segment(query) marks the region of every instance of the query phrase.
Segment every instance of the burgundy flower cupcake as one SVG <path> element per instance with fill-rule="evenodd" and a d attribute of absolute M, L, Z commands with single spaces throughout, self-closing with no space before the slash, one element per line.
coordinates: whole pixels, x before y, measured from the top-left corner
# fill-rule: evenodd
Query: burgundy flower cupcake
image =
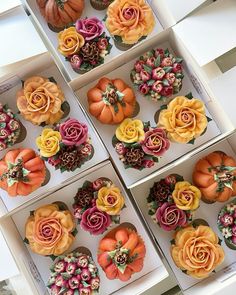
<path fill-rule="evenodd" d="M 120 215 L 121 211 L 124 207 L 125 203 L 124 198 L 120 191 L 118 187 L 114 186 L 111 180 L 104 178 L 99 178 L 93 182 L 86 181 L 81 188 L 79 188 L 74 200 L 73 209 L 74 207 L 74 216 L 78 221 L 82 229 L 88 232 L 93 235 L 98 235 L 104 233 L 110 225 L 120 222 Z"/>
<path fill-rule="evenodd" d="M 196 202 L 196 198 L 192 198 L 192 193 L 189 189 L 190 185 L 188 182 L 184 182 L 182 176 L 176 174 L 172 174 L 157 182 L 155 182 L 150 191 L 147 201 L 149 210 L 149 214 L 152 218 L 163 230 L 168 231 L 175 230 L 179 228 L 187 226 L 192 220 L 192 211 L 187 209 L 191 207 L 193 202 Z M 185 192 L 184 188 L 184 186 L 188 186 Z M 181 189 L 178 188 L 181 183 Z M 184 205 L 181 204 L 182 201 Z"/>
<path fill-rule="evenodd" d="M 98 269 L 96 265 L 91 256 L 81 253 L 77 251 L 72 252 L 72 253 L 58 257 L 54 262 L 49 271 L 51 271 L 47 286 L 51 295 L 57 295 L 61 294 L 68 295 L 93 295 L 98 294 L 100 285 L 100 279 Z"/>
<path fill-rule="evenodd" d="M 175 57 L 170 53 L 168 49 L 165 50 L 157 48 L 147 52 L 143 55 L 138 58 L 140 59 L 136 61 L 130 75 L 132 81 L 134 85 L 144 96 L 149 97 L 154 101 L 163 100 L 177 93 L 181 90 L 183 77 L 184 77 L 182 67 L 182 58 Z"/>
<path fill-rule="evenodd" d="M 41 156 L 53 166 L 57 169 L 60 169 L 61 172 L 68 171 L 73 171 L 81 167 L 84 163 L 92 158 L 93 154 L 93 147 L 90 142 L 90 138 L 88 134 L 88 128 L 86 124 L 82 123 L 75 119 L 68 119 L 62 123 L 57 125 L 54 129 L 49 128 L 45 128 L 42 132 L 40 136 L 36 139 L 36 143 L 39 149 Z"/>
<path fill-rule="evenodd" d="M 217 220 L 218 227 L 220 231 L 224 238 L 226 244 L 230 249 L 235 250 L 236 250 L 236 202 L 235 200 L 230 203 L 224 206 L 220 211 L 218 217 L 218 222 Z"/>
<path fill-rule="evenodd" d="M 1 151 L 5 149 L 14 145 L 19 138 L 21 133 L 21 126 L 20 122 L 16 117 L 16 116 L 6 104 L 4 105 L 3 106 L 0 102 L 0 151 Z"/>

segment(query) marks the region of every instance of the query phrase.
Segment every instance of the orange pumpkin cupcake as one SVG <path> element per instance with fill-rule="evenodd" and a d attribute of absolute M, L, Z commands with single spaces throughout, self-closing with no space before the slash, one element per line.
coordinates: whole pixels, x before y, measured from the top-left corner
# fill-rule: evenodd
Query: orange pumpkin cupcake
<path fill-rule="evenodd" d="M 211 203 L 216 201 L 220 202 L 224 202 L 228 200 L 232 197 L 236 195 L 236 163 L 235 159 L 231 157 L 220 151 L 216 151 L 204 157 L 198 161 L 195 165 L 193 173 L 193 181 L 198 187 L 201 191 L 203 196 L 203 200 Z"/>
<path fill-rule="evenodd" d="M 211 228 L 207 226 L 201 225 L 195 228 L 192 226 L 182 229 L 176 232 L 175 236 L 172 242 L 171 253 L 173 259 L 177 267 L 187 274 L 193 277 L 198 279 L 202 279 L 208 277 L 215 269 L 218 266 L 223 262 L 224 258 L 224 253 L 223 249 L 219 244 L 219 240 L 217 236 Z"/>
<path fill-rule="evenodd" d="M 106 26 L 111 35 L 113 35 L 116 45 L 119 49 L 124 50 L 128 49 L 138 42 L 143 38 L 147 37 L 153 30 L 155 25 L 155 19 L 152 10 L 145 0 L 116 0 L 110 4 L 107 11 Z"/>
<path fill-rule="evenodd" d="M 101 123 L 106 124 L 117 124 L 122 122 L 126 117 L 131 117 L 135 109 L 136 102 L 136 98 L 133 90 L 122 80 L 117 78 L 112 80 L 103 76 L 94 87 L 89 90 L 87 94 L 90 114 L 97 118 Z"/>
<path fill-rule="evenodd" d="M 144 242 L 137 232 L 129 228 L 120 226 L 111 231 L 100 241 L 98 251 L 98 262 L 104 271 L 108 279 L 112 280 L 114 279 L 118 279 L 122 281 L 128 281 L 134 273 L 142 271 L 146 250 Z"/>
<path fill-rule="evenodd" d="M 25 242 L 28 243 L 32 251 L 40 255 L 50 256 L 48 255 L 58 256 L 62 254 L 69 249 L 73 242 L 76 234 L 76 227 L 74 219 L 72 215 L 65 204 L 61 202 L 51 204 L 42 206 L 37 209 L 31 213 L 27 220 L 25 227 L 25 235 L 26 237 Z"/>
<path fill-rule="evenodd" d="M 46 169 L 44 161 L 36 154 L 34 150 L 26 148 L 24 149 L 16 149 L 8 151 L 5 156 L 0 162 L 0 188 L 7 191 L 8 195 L 14 197 L 20 195 L 25 196 L 30 194 L 37 189 L 42 185 L 45 179 L 46 175 Z"/>

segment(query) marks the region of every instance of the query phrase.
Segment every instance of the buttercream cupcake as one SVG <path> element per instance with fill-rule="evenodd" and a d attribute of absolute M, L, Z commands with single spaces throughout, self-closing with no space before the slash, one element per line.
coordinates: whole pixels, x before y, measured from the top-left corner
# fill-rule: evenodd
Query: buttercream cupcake
<path fill-rule="evenodd" d="M 104 33 L 104 26 L 102 22 L 96 17 L 91 17 L 93 18 L 78 19 L 74 26 L 67 28 L 58 34 L 58 40 L 59 44 L 58 49 L 61 54 L 69 61 L 73 70 L 78 73 L 82 74 L 89 71 L 94 68 L 104 63 L 105 56 L 109 54 L 111 50 L 112 46 L 109 41 L 111 39 Z"/>
<path fill-rule="evenodd" d="M 126 50 L 145 38 L 153 31 L 155 24 L 155 19 L 151 7 L 147 4 L 145 0 L 114 0 L 109 6 L 107 10 L 107 15 L 105 23 L 108 30 L 113 37 L 115 42 L 116 47 L 121 50 Z"/>
<path fill-rule="evenodd" d="M 34 150 L 27 148 L 20 149 L 15 149 L 8 151 L 0 162 L 0 188 L 6 191 L 10 197 L 22 196 L 26 196 L 30 194 L 39 188 L 44 183 L 46 176 L 46 167 L 44 161 L 38 156 Z"/>
<path fill-rule="evenodd" d="M 26 222 L 25 229 L 25 241 L 29 246 L 32 251 L 40 255 L 49 256 L 58 256 L 62 254 L 69 249 L 74 241 L 76 233 L 77 233 L 74 219 L 72 215 L 65 204 L 61 202 L 54 202 L 56 203 L 41 206 L 34 211 L 31 211 L 29 216 Z"/>
<path fill-rule="evenodd" d="M 117 279 L 121 281 L 126 281 L 130 280 L 131 276 L 136 273 L 140 272 L 142 270 L 146 253 L 146 248 L 143 239 L 139 235 L 136 230 L 121 225 L 117 227 L 111 231 L 100 241 L 98 249 L 98 257 L 97 259 L 99 264 L 105 273 L 107 278 L 111 280 Z"/>
<path fill-rule="evenodd" d="M 171 141 L 184 144 L 185 143 L 194 143 L 195 139 L 203 135 L 206 130 L 208 123 L 211 119 L 206 116 L 206 111 L 204 103 L 199 99 L 193 98 L 191 94 L 190 98 L 187 96 L 179 96 L 175 98 L 165 107 L 161 109 L 157 125 L 165 130 L 166 130 L 168 137 Z"/>
<path fill-rule="evenodd" d="M 90 114 L 94 116 L 103 124 L 116 124 L 120 123 L 127 117 L 131 117 L 135 110 L 136 103 L 136 99 L 134 91 L 121 79 L 117 78 L 112 80 L 108 78 L 104 77 L 99 80 L 97 84 L 89 90 L 87 94 Z"/>
<path fill-rule="evenodd" d="M 62 105 L 65 100 L 64 95 L 59 85 L 56 84 L 53 79 L 50 79 L 39 76 L 34 76 L 27 79 L 23 82 L 23 87 L 18 91 L 17 96 L 17 106 L 20 112 L 24 119 L 31 122 L 36 125 L 44 124 L 48 125 L 57 123 L 62 117 L 64 113 L 62 109 Z"/>
<path fill-rule="evenodd" d="M 207 226 L 200 225 L 196 227 L 189 226 L 180 230 L 175 232 L 174 238 L 171 242 L 172 245 L 171 250 L 171 256 L 177 267 L 181 269 L 185 273 L 190 276 L 197 279 L 203 279 L 208 277 L 215 269 L 218 266 L 223 262 L 225 254 L 223 249 L 220 245 L 218 237 L 215 233 L 211 228 Z"/>
<path fill-rule="evenodd" d="M 159 225 L 163 230 L 168 231 L 175 230 L 182 227 L 186 227 L 192 220 L 192 216 L 193 212 L 199 207 L 201 197 L 201 193 L 199 189 L 188 182 L 184 180 L 182 176 L 175 174 L 171 174 L 165 178 L 155 183 L 151 189 L 149 195 L 147 199 L 149 211 L 149 215 L 152 217 L 153 221 Z"/>
<path fill-rule="evenodd" d="M 9 105 L 2 105 L 0 102 L 0 151 L 12 146 L 16 143 L 20 136 L 21 132 L 21 125 L 20 121 L 16 118 L 16 116 L 8 106 Z"/>
<path fill-rule="evenodd" d="M 153 167 L 155 163 L 159 161 L 159 157 L 163 156 L 169 148 L 170 144 L 165 132 L 162 128 L 151 127 L 149 122 L 144 123 L 140 120 L 136 119 L 125 119 L 116 130 L 116 132 L 112 140 L 113 145 L 118 155 L 120 160 L 124 163 L 125 168 L 132 168 L 140 170 Z"/>
<path fill-rule="evenodd" d="M 236 250 L 236 202 L 235 200 L 230 203 L 226 205 L 221 209 L 219 213 L 217 222 L 218 226 L 219 229 L 224 238 L 226 245 L 230 248 L 234 250 Z"/>
<path fill-rule="evenodd" d="M 104 178 L 100 178 L 92 182 L 86 181 L 82 187 L 78 189 L 76 196 L 74 198 L 74 202 L 73 206 L 74 210 L 74 216 L 78 221 L 82 229 L 88 232 L 93 235 L 98 235 L 104 233 L 111 224 L 120 222 L 120 214 L 125 204 L 125 200 L 119 188 L 114 185 L 110 179 Z"/>
<path fill-rule="evenodd" d="M 54 129 L 48 128 L 43 129 L 41 135 L 36 139 L 36 143 L 39 149 L 40 156 L 47 161 L 57 169 L 60 169 L 61 172 L 68 171 L 73 171 L 81 167 L 84 163 L 92 158 L 93 154 L 93 147 L 90 142 L 90 139 L 88 133 L 88 128 L 86 124 L 82 123 L 75 119 L 68 119 L 62 123 L 57 125 Z"/>
<path fill-rule="evenodd" d="M 80 253 L 78 249 L 69 254 L 58 257 L 50 268 L 50 277 L 47 286 L 51 295 L 57 295 L 61 294 L 68 295 L 93 295 L 98 294 L 100 285 L 100 278 L 98 269 L 96 265 L 91 256 L 83 253 Z"/>
<path fill-rule="evenodd" d="M 132 81 L 137 90 L 145 96 L 145 97 L 150 98 L 154 101 L 165 100 L 180 91 L 182 87 L 182 81 L 184 77 L 183 73 L 182 64 L 182 58 L 176 57 L 170 53 L 168 49 L 164 50 L 160 48 L 156 48 L 158 49 L 153 49 L 140 56 L 138 60 L 135 63 L 130 75 Z"/>
<path fill-rule="evenodd" d="M 91 5 L 94 9 L 99 10 L 103 10 L 107 8 L 113 1 L 114 0 L 90 0 Z"/>

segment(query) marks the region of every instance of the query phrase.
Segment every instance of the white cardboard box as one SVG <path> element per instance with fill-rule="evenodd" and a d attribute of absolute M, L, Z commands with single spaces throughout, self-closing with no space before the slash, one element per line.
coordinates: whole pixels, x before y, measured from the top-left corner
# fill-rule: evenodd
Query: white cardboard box
<path fill-rule="evenodd" d="M 113 46 L 110 54 L 105 57 L 105 63 L 102 65 L 82 75 L 75 72 L 72 68 L 70 64 L 60 52 L 57 50 L 58 46 L 58 40 L 57 36 L 58 34 L 50 30 L 47 23 L 43 17 L 40 13 L 39 9 L 35 0 L 24 0 L 24 1 L 32 16 L 35 22 L 42 34 L 46 43 L 58 64 L 68 82 L 73 81 L 77 81 L 82 84 L 87 78 L 91 78 L 91 75 L 96 75 L 96 73 L 100 68 L 100 70 L 104 69 L 107 64 L 112 62 L 121 60 L 127 53 L 127 51 L 122 51 L 116 48 L 111 37 L 110 41 Z M 101 20 L 103 20 L 106 14 L 106 10 L 100 11 L 93 9 L 90 4 L 90 0 L 85 0 L 85 9 L 81 17 L 81 18 L 97 16 Z M 163 31 L 163 29 L 158 19 L 155 16 L 156 24 L 153 31 L 146 39 L 147 40 L 151 39 L 156 35 Z M 144 40 L 137 45 L 130 50 L 135 50 L 139 45 L 144 43 Z M 110 36 L 107 30 L 105 29 L 107 36 Z"/>
<path fill-rule="evenodd" d="M 227 154 L 234 157 L 236 160 L 236 133 L 234 139 L 224 140 L 197 154 L 187 161 L 154 178 L 137 187 L 131 189 L 131 192 L 138 206 L 141 210 L 152 231 L 173 271 L 181 288 L 185 295 L 204 293 L 209 295 L 213 294 L 217 291 L 222 294 L 224 287 L 233 282 L 236 283 L 236 259 L 235 252 L 227 247 L 223 241 L 222 246 L 225 252 L 225 261 L 216 269 L 216 273 L 211 275 L 208 279 L 198 280 L 184 274 L 181 270 L 177 268 L 172 259 L 170 253 L 170 242 L 173 237 L 174 231 L 168 232 L 161 229 L 158 225 L 154 223 L 152 219 L 148 214 L 148 210 L 146 198 L 148 197 L 149 191 L 155 181 L 157 181 L 172 173 L 176 173 L 182 175 L 186 181 L 192 181 L 191 177 L 194 165 L 197 161 L 197 160 L 210 153 L 210 152 L 222 150 Z M 224 205 L 230 201 L 223 203 L 217 202 L 213 204 L 206 204 L 201 201 L 200 206 L 196 211 L 194 215 L 194 219 L 200 218 L 206 220 L 211 228 L 216 232 L 222 240 L 222 236 L 217 227 L 217 217 L 220 210 Z"/>
<path fill-rule="evenodd" d="M 23 246 L 24 233 L 25 223 L 30 211 L 35 209 L 41 205 L 50 203 L 56 201 L 62 201 L 66 203 L 71 211 L 72 209 L 73 198 L 79 187 L 81 187 L 85 180 L 93 181 L 99 177 L 108 177 L 120 188 L 125 198 L 126 206 L 121 213 L 121 223 L 126 222 L 132 223 L 137 229 L 139 233 L 144 239 L 147 251 L 143 271 L 133 275 L 131 279 L 127 282 L 122 282 L 118 280 L 110 281 L 106 278 L 104 273 L 99 266 L 99 271 L 101 279 L 101 285 L 100 294 L 106 295 L 111 294 L 121 295 L 140 294 L 152 286 L 166 278 L 168 274 L 154 245 L 143 223 L 131 202 L 123 187 L 110 162 L 106 161 L 89 171 L 82 173 L 79 179 L 72 184 L 68 185 L 53 193 L 35 202 L 17 213 L 13 214 L 2 221 L 2 229 L 9 246 L 10 247 L 20 266 L 24 268 L 23 274 L 30 278 L 29 282 L 34 283 L 35 288 L 32 289 L 34 295 L 42 295 L 45 291 L 45 287 L 49 274 L 49 268 L 52 263 L 50 258 L 41 256 L 33 253 L 28 247 Z M 83 231 L 78 225 L 78 233 L 75 241 L 70 250 L 72 250 L 80 246 L 85 246 L 91 250 L 93 257 L 96 263 L 96 257 L 99 240 L 105 235 L 92 236 L 88 233 Z M 17 248 L 21 249 L 19 252 L 13 251 Z M 8 230 L 12 227 L 14 230 Z"/>
<path fill-rule="evenodd" d="M 0 206 L 0 216 L 8 213 L 13 210 L 18 210 L 23 205 L 37 197 L 44 194 L 53 189 L 57 188 L 68 181 L 72 181 L 75 177 L 83 171 L 90 168 L 107 159 L 108 155 L 98 136 L 82 111 L 74 94 L 61 75 L 49 54 L 46 54 L 34 59 L 31 63 L 27 63 L 13 74 L 0 80 L 0 101 L 3 103 L 7 103 L 14 113 L 17 113 L 16 98 L 16 93 L 22 86 L 21 80 L 23 80 L 34 75 L 41 75 L 48 78 L 52 76 L 61 87 L 65 95 L 65 100 L 70 104 L 70 112 L 68 116 L 61 121 L 63 121 L 67 118 L 75 118 L 87 124 L 89 128 L 89 133 L 94 150 L 94 154 L 92 158 L 73 172 L 66 172 L 62 173 L 46 162 L 46 166 L 49 171 L 51 176 L 49 181 L 46 185 L 41 187 L 28 196 L 25 197 L 19 196 L 13 198 L 8 196 L 8 195 L 4 190 L 0 190 L 0 198 L 4 206 Z M 2 158 L 8 150 L 13 149 L 11 148 L 27 147 L 31 148 L 37 151 L 35 140 L 41 133 L 43 129 L 43 127 L 33 125 L 31 122 L 24 120 L 20 114 L 19 118 L 27 131 L 27 135 L 23 142 L 17 144 L 12 147 L 0 152 L 0 157 Z"/>
<path fill-rule="evenodd" d="M 1 1 L 8 4 L 6 6 L 4 3 L 4 9 L 9 8 L 13 8 L 6 11 L 2 15 L 0 12 L 0 27 L 2 39 L 0 49 L 0 67 L 17 62 L 42 53 L 47 52 L 46 48 L 43 43 L 22 6 L 18 6 L 14 8 L 14 3 L 17 4 L 17 2 L 12 3 L 8 1 Z M 3 6 L 1 4 L 0 8 Z"/>

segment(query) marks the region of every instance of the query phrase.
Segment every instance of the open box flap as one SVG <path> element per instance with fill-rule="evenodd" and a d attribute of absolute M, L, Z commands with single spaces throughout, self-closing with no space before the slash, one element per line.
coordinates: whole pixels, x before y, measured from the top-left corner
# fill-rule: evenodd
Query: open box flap
<path fill-rule="evenodd" d="M 20 0 L 9 0 L 7 1 L 1 1 L 0 6 L 0 15 L 7 12 L 11 9 L 21 5 L 22 4 Z"/>
<path fill-rule="evenodd" d="M 230 50 L 236 46 L 236 36 L 235 32 L 236 28 L 236 4 L 235 0 L 219 0 L 214 3 L 200 10 L 182 21 L 172 28 L 180 38 L 200 66 L 202 66 L 212 61 Z"/>
<path fill-rule="evenodd" d="M 0 60 L 0 67 L 17 62 L 42 53 L 47 51 L 44 45 L 31 22 L 29 18 L 23 8 L 24 7 L 19 6 L 1 15 L 0 12 L 0 20 L 1 36 L 4 36 L 4 40 L 2 40 L 0 48 L 0 56 L 2 57 Z M 3 2 L 9 2 L 7 1 L 0 1 Z"/>
<path fill-rule="evenodd" d="M 210 86 L 214 95 L 219 103 L 220 103 L 225 112 L 228 116 L 231 122 L 233 123 L 234 127 L 236 127 L 236 117 L 235 115 L 236 103 L 234 95 L 236 92 L 236 67 L 233 67 L 233 68 L 216 78 L 210 82 Z"/>

